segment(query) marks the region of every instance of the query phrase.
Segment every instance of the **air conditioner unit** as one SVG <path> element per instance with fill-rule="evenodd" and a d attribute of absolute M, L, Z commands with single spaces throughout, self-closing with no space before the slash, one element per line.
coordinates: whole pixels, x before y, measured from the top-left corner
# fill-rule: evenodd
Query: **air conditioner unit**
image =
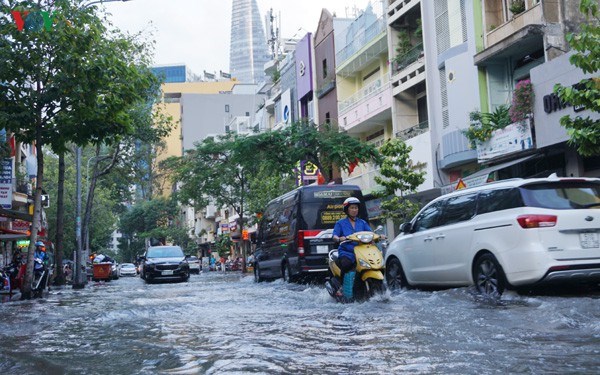
<path fill-rule="evenodd" d="M 214 205 L 210 205 L 206 207 L 205 212 L 205 218 L 215 218 L 216 212 L 217 211 L 215 206 Z"/>

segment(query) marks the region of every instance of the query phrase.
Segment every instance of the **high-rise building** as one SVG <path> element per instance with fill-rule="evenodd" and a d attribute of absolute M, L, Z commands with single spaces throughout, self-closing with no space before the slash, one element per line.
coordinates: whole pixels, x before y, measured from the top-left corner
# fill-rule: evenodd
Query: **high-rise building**
<path fill-rule="evenodd" d="M 171 65 L 164 65 L 156 66 L 152 67 L 152 72 L 161 79 L 163 83 L 173 83 L 192 82 L 201 81 L 200 77 L 194 73 L 184 64 L 173 64 Z"/>
<path fill-rule="evenodd" d="M 263 28 L 260 14 L 256 0 L 234 0 L 232 6 L 231 36 L 230 51 L 230 72 L 232 77 L 243 83 L 259 83 L 264 81 L 264 66 L 269 60 L 267 42 Z"/>

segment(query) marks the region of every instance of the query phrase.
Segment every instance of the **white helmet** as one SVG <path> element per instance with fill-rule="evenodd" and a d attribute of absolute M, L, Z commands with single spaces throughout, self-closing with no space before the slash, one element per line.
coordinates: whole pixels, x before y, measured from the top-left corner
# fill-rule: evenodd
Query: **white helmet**
<path fill-rule="evenodd" d="M 349 206 L 353 204 L 360 205 L 360 201 L 358 198 L 354 197 L 348 197 L 343 203 L 343 210 L 346 215 L 348 214 L 348 210 Z"/>

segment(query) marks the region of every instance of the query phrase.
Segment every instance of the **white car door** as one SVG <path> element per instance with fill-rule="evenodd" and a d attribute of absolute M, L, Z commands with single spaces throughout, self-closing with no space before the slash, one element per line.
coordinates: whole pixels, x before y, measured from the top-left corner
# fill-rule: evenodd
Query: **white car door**
<path fill-rule="evenodd" d="M 471 246 L 474 230 L 472 219 L 476 212 L 477 193 L 471 193 L 448 198 L 438 222 L 438 226 L 432 234 L 433 238 L 434 255 L 436 263 L 435 270 L 431 276 L 433 281 L 440 284 L 455 285 L 469 284 L 471 279 Z"/>
<path fill-rule="evenodd" d="M 434 234 L 439 216 L 443 205 L 443 201 L 438 201 L 424 208 L 413 221 L 411 231 L 403 236 L 398 243 L 400 247 L 399 256 L 405 274 L 409 282 L 413 284 L 427 284 L 432 278 L 432 273 L 435 269 L 434 248 Z"/>

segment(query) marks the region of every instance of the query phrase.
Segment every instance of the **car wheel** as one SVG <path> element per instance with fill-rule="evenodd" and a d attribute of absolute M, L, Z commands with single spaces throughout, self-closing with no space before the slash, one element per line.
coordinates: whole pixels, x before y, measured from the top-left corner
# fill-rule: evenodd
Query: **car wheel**
<path fill-rule="evenodd" d="M 393 257 L 388 262 L 385 273 L 387 285 L 389 289 L 393 291 L 398 290 L 409 287 L 409 283 L 407 281 L 403 270 L 400 262 L 397 258 Z"/>
<path fill-rule="evenodd" d="M 506 288 L 506 279 L 503 270 L 494 256 L 487 252 L 478 258 L 475 263 L 473 277 L 477 291 L 483 295 L 496 298 L 500 297 Z"/>
<path fill-rule="evenodd" d="M 295 278 L 291 275 L 291 269 L 289 263 L 285 262 L 282 268 L 282 272 L 283 280 L 288 283 L 293 283 Z"/>
<path fill-rule="evenodd" d="M 262 282 L 265 280 L 261 275 L 260 267 L 259 267 L 258 263 L 256 263 L 254 269 L 254 281 L 258 283 Z"/>

